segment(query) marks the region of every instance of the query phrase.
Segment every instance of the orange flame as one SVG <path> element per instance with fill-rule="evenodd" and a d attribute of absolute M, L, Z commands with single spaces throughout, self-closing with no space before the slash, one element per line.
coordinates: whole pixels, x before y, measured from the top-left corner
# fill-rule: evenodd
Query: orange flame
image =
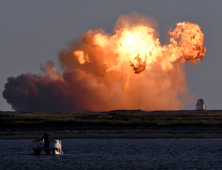
<path fill-rule="evenodd" d="M 77 58 L 80 64 L 84 64 L 86 61 L 89 62 L 90 62 L 90 60 L 88 56 L 89 55 L 84 55 L 84 52 L 82 51 L 74 51 L 73 53 Z"/>
<path fill-rule="evenodd" d="M 115 34 L 110 36 L 106 34 L 101 30 L 93 32 L 88 32 L 85 36 L 88 34 L 92 34 L 92 46 L 97 47 L 98 54 L 103 52 L 105 64 L 107 66 L 106 71 L 115 69 L 119 69 L 123 63 L 126 63 L 133 68 L 135 73 L 140 73 L 146 69 L 149 69 L 153 63 L 154 63 L 158 60 L 163 71 L 169 71 L 174 69 L 173 63 L 182 57 L 182 61 L 179 61 L 178 64 L 185 62 L 186 60 L 190 60 L 191 63 L 197 61 L 201 60 L 205 55 L 207 49 L 203 46 L 204 40 L 204 35 L 201 31 L 198 25 L 187 22 L 177 23 L 177 26 L 174 31 L 169 34 L 173 36 L 170 40 L 171 44 L 162 46 L 159 41 L 159 39 L 154 37 L 155 31 L 153 28 L 146 26 L 141 25 L 137 25 L 130 27 L 126 24 L 120 29 L 115 31 Z M 77 57 L 80 64 L 83 64 L 87 61 L 91 61 L 88 56 L 84 57 L 84 51 L 90 50 L 86 47 L 85 49 L 79 50 L 74 51 L 73 54 Z M 85 43 L 83 40 L 83 47 L 87 45 Z M 110 56 L 113 56 L 113 59 L 110 59 Z M 113 62 L 114 59 L 117 62 Z"/>
<path fill-rule="evenodd" d="M 124 95 L 127 98 L 122 100 L 121 108 L 131 109 L 130 105 L 134 108 L 145 108 L 146 110 L 155 109 L 183 108 L 184 103 L 189 103 L 192 96 L 187 95 L 186 75 L 181 64 L 188 60 L 192 63 L 201 60 L 205 55 L 207 49 L 203 46 L 204 40 L 204 35 L 201 31 L 199 25 L 187 22 L 180 22 L 173 31 L 169 31 L 170 37 L 170 44 L 161 45 L 156 28 L 156 21 L 145 16 L 134 13 L 124 16 L 120 16 L 115 26 L 113 35 L 106 33 L 102 29 L 94 31 L 90 30 L 83 34 L 80 41 L 72 45 L 70 49 L 61 51 L 60 56 L 60 60 L 61 66 L 64 71 L 70 71 L 79 69 L 86 74 L 94 77 L 93 83 L 96 87 L 101 84 L 110 89 L 108 97 L 103 96 L 99 99 L 106 101 L 110 97 L 118 92 L 112 88 L 116 82 L 121 88 L 119 93 Z M 183 101 L 178 97 L 182 95 L 188 96 Z M 152 103 L 152 107 L 146 105 L 147 100 Z M 160 101 L 164 101 L 161 107 L 156 104 Z M 110 109 L 115 109 L 117 106 L 110 106 Z M 73 53 L 78 59 L 72 58 Z M 135 102 L 130 104 L 131 100 Z M 86 61 L 86 53 L 88 58 Z"/>
<path fill-rule="evenodd" d="M 80 41 L 71 44 L 70 48 L 62 50 L 59 55 L 61 67 L 64 71 L 63 73 L 57 72 L 52 62 L 47 62 L 46 67 L 41 66 L 41 69 L 46 75 L 37 75 L 23 74 L 19 76 L 9 78 L 2 96 L 12 105 L 15 110 L 22 111 L 67 111 L 80 110 L 103 111 L 121 109 L 165 110 L 174 109 L 184 109 L 184 106 L 192 101 L 193 96 L 188 93 L 187 83 L 183 63 L 188 60 L 192 63 L 203 59 L 206 53 L 206 49 L 203 45 L 204 41 L 204 35 L 198 25 L 187 22 L 180 22 L 173 31 L 169 33 L 171 37 L 169 44 L 161 45 L 158 34 L 156 21 L 148 17 L 135 13 L 123 16 L 120 16 L 115 26 L 113 35 L 106 33 L 102 29 L 94 31 L 90 30 L 83 34 Z"/>

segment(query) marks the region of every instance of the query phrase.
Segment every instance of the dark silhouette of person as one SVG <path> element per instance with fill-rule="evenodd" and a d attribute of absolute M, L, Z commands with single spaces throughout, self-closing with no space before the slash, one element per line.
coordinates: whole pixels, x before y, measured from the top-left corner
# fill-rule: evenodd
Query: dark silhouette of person
<path fill-rule="evenodd" d="M 49 135 L 46 131 L 44 135 L 43 134 L 44 144 L 44 148 L 49 148 L 50 147 L 49 144 Z"/>

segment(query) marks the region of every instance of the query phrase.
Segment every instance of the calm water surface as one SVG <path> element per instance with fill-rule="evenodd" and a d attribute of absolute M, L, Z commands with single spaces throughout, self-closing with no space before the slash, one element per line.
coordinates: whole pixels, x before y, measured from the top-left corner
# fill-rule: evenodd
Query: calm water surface
<path fill-rule="evenodd" d="M 32 140 L 0 140 L 0 169 L 138 169 L 136 170 L 145 169 L 222 169 L 222 151 L 218 151 L 222 148 L 222 139 L 77 139 L 75 140 L 62 140 L 63 149 L 64 155 L 44 155 L 38 156 L 32 155 Z"/>

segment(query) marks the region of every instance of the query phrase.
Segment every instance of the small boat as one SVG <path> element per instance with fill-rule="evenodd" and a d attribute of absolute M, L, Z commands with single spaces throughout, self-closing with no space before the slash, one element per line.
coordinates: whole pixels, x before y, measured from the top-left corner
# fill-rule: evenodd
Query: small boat
<path fill-rule="evenodd" d="M 36 155 L 41 155 L 42 151 L 45 151 L 45 154 L 48 155 L 62 155 L 63 153 L 62 149 L 62 145 L 61 140 L 52 140 L 54 139 L 47 140 L 47 144 L 43 141 L 45 141 L 44 139 L 40 140 L 34 139 L 33 142 L 33 154 Z"/>

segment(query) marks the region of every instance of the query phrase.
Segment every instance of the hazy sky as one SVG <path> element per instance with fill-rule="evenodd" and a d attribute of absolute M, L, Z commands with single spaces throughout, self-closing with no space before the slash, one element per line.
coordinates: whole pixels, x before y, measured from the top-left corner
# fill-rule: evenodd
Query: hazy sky
<path fill-rule="evenodd" d="M 186 109 L 195 109 L 196 99 L 203 98 L 208 109 L 222 109 L 222 81 L 221 77 L 222 69 L 222 59 L 221 55 L 222 51 L 222 0 L 216 0 L 212 1 L 202 0 L 189 1 L 181 0 L 169 0 L 165 1 L 157 0 L 114 0 L 110 1 L 100 0 L 34 0 L 0 0 L 0 44 L 0 92 L 2 92 L 9 76 L 19 75 L 23 73 L 30 73 L 37 74 L 41 73 L 40 69 L 40 63 L 44 64 L 49 60 L 53 61 L 59 71 L 58 53 L 61 49 L 66 48 L 69 42 L 79 37 L 80 33 L 84 33 L 88 30 L 93 30 L 101 28 L 111 33 L 114 25 L 119 15 L 130 13 L 134 11 L 151 17 L 157 20 L 159 26 L 160 40 L 163 44 L 166 40 L 167 32 L 171 26 L 175 27 L 175 23 L 184 21 L 199 24 L 205 36 L 205 41 L 204 45 L 207 50 L 206 56 L 198 65 L 190 66 L 189 62 L 186 63 L 186 67 L 189 91 L 196 97 L 194 102 L 186 106 Z M 12 110 L 10 106 L 2 96 L 0 98 L 0 111 Z"/>

